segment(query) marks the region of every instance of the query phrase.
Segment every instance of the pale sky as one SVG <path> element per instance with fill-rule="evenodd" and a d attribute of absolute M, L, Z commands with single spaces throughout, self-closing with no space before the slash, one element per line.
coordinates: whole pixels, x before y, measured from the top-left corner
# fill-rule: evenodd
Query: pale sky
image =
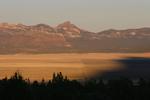
<path fill-rule="evenodd" d="M 96 31 L 101 31 L 107 29 L 113 28 L 118 29 L 134 28 L 145 27 L 150 27 L 150 0 L 0 0 L 0 22 L 19 23 L 21 23 L 29 25 L 33 24 L 42 23 L 48 24 L 52 26 L 55 26 L 65 21 L 70 21 L 83 29 L 87 29 L 88 30 L 98 32 Z"/>

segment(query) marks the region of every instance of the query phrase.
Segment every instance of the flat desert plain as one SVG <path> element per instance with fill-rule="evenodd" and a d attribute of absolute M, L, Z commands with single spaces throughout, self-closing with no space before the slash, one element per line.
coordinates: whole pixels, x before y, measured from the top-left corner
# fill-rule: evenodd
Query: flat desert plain
<path fill-rule="evenodd" d="M 62 72 L 64 76 L 65 75 L 66 75 L 71 79 L 84 79 L 92 77 L 96 77 L 97 75 L 101 76 L 105 75 L 109 72 L 114 72 L 127 70 L 128 74 L 133 72 L 138 73 L 137 75 L 140 75 L 140 73 L 143 69 L 150 73 L 150 53 L 61 53 L 59 54 L 34 54 L 25 54 L 5 55 L 0 55 L 0 77 L 1 79 L 5 77 L 5 76 L 10 77 L 14 72 L 19 71 L 26 78 L 28 78 L 32 80 L 42 80 L 42 78 L 46 79 L 47 80 L 52 78 L 52 74 L 55 72 Z M 137 67 L 136 70 L 128 68 L 129 64 L 130 64 L 135 67 L 134 65 L 138 66 Z M 122 60 L 126 60 L 124 61 L 122 63 Z M 129 60 L 132 59 L 131 61 Z"/>

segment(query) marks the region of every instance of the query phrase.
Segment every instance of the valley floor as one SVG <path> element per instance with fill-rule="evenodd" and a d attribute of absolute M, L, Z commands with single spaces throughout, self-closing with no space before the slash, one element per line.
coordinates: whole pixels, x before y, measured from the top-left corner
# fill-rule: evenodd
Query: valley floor
<path fill-rule="evenodd" d="M 18 71 L 22 73 L 25 78 L 29 78 L 32 80 L 40 80 L 43 78 L 47 80 L 52 78 L 52 74 L 55 72 L 61 72 L 65 75 L 72 79 L 84 79 L 88 77 L 107 76 L 106 74 L 110 73 L 111 72 L 117 72 L 127 71 L 123 74 L 128 74 L 132 73 L 132 74 L 137 72 L 140 74 L 136 74 L 133 76 L 147 75 L 148 72 L 150 72 L 150 58 L 150 53 L 64 53 L 60 54 L 36 54 L 38 55 L 26 54 L 6 55 L 0 55 L 0 78 L 4 78 L 6 76 L 11 76 L 14 72 Z M 136 67 L 135 69 L 131 68 L 129 68 L 131 65 Z M 149 66 L 149 67 L 143 67 L 141 66 Z M 145 71 L 147 72 L 145 75 Z"/>

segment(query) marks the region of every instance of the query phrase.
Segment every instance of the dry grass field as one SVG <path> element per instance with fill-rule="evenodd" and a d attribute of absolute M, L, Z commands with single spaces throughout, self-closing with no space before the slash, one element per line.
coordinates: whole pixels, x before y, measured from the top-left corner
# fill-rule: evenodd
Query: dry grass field
<path fill-rule="evenodd" d="M 98 74 L 102 74 L 109 71 L 124 69 L 125 66 L 121 63 L 117 62 L 117 60 L 124 59 L 129 57 L 133 57 L 150 58 L 150 53 L 124 53 L 126 54 L 120 53 L 74 53 L 70 54 L 65 53 L 61 54 L 40 54 L 36 55 L 26 54 L 6 55 L 0 55 L 0 78 L 4 78 L 5 76 L 9 77 L 11 75 L 16 71 L 20 71 L 23 75 L 25 78 L 29 78 L 32 80 L 40 80 L 43 78 L 47 80 L 47 79 L 51 79 L 53 73 L 56 72 L 61 72 L 65 75 L 72 79 L 84 79 L 84 78 L 92 76 L 98 72 L 100 73 Z"/>

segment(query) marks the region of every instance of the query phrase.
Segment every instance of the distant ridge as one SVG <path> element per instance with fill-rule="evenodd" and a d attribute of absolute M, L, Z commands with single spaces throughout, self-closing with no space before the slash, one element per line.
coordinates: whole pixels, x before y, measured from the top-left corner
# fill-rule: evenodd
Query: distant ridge
<path fill-rule="evenodd" d="M 96 33 L 87 31 L 78 27 L 70 22 L 71 21 L 67 21 L 61 24 L 60 24 L 56 27 L 51 27 L 50 25 L 42 24 L 33 25 L 29 26 L 21 24 L 0 23 L 0 54 L 4 54 L 25 53 L 49 53 L 74 52 L 150 52 L 150 28 L 147 27 L 143 28 L 133 29 L 119 30 L 111 29 Z"/>

